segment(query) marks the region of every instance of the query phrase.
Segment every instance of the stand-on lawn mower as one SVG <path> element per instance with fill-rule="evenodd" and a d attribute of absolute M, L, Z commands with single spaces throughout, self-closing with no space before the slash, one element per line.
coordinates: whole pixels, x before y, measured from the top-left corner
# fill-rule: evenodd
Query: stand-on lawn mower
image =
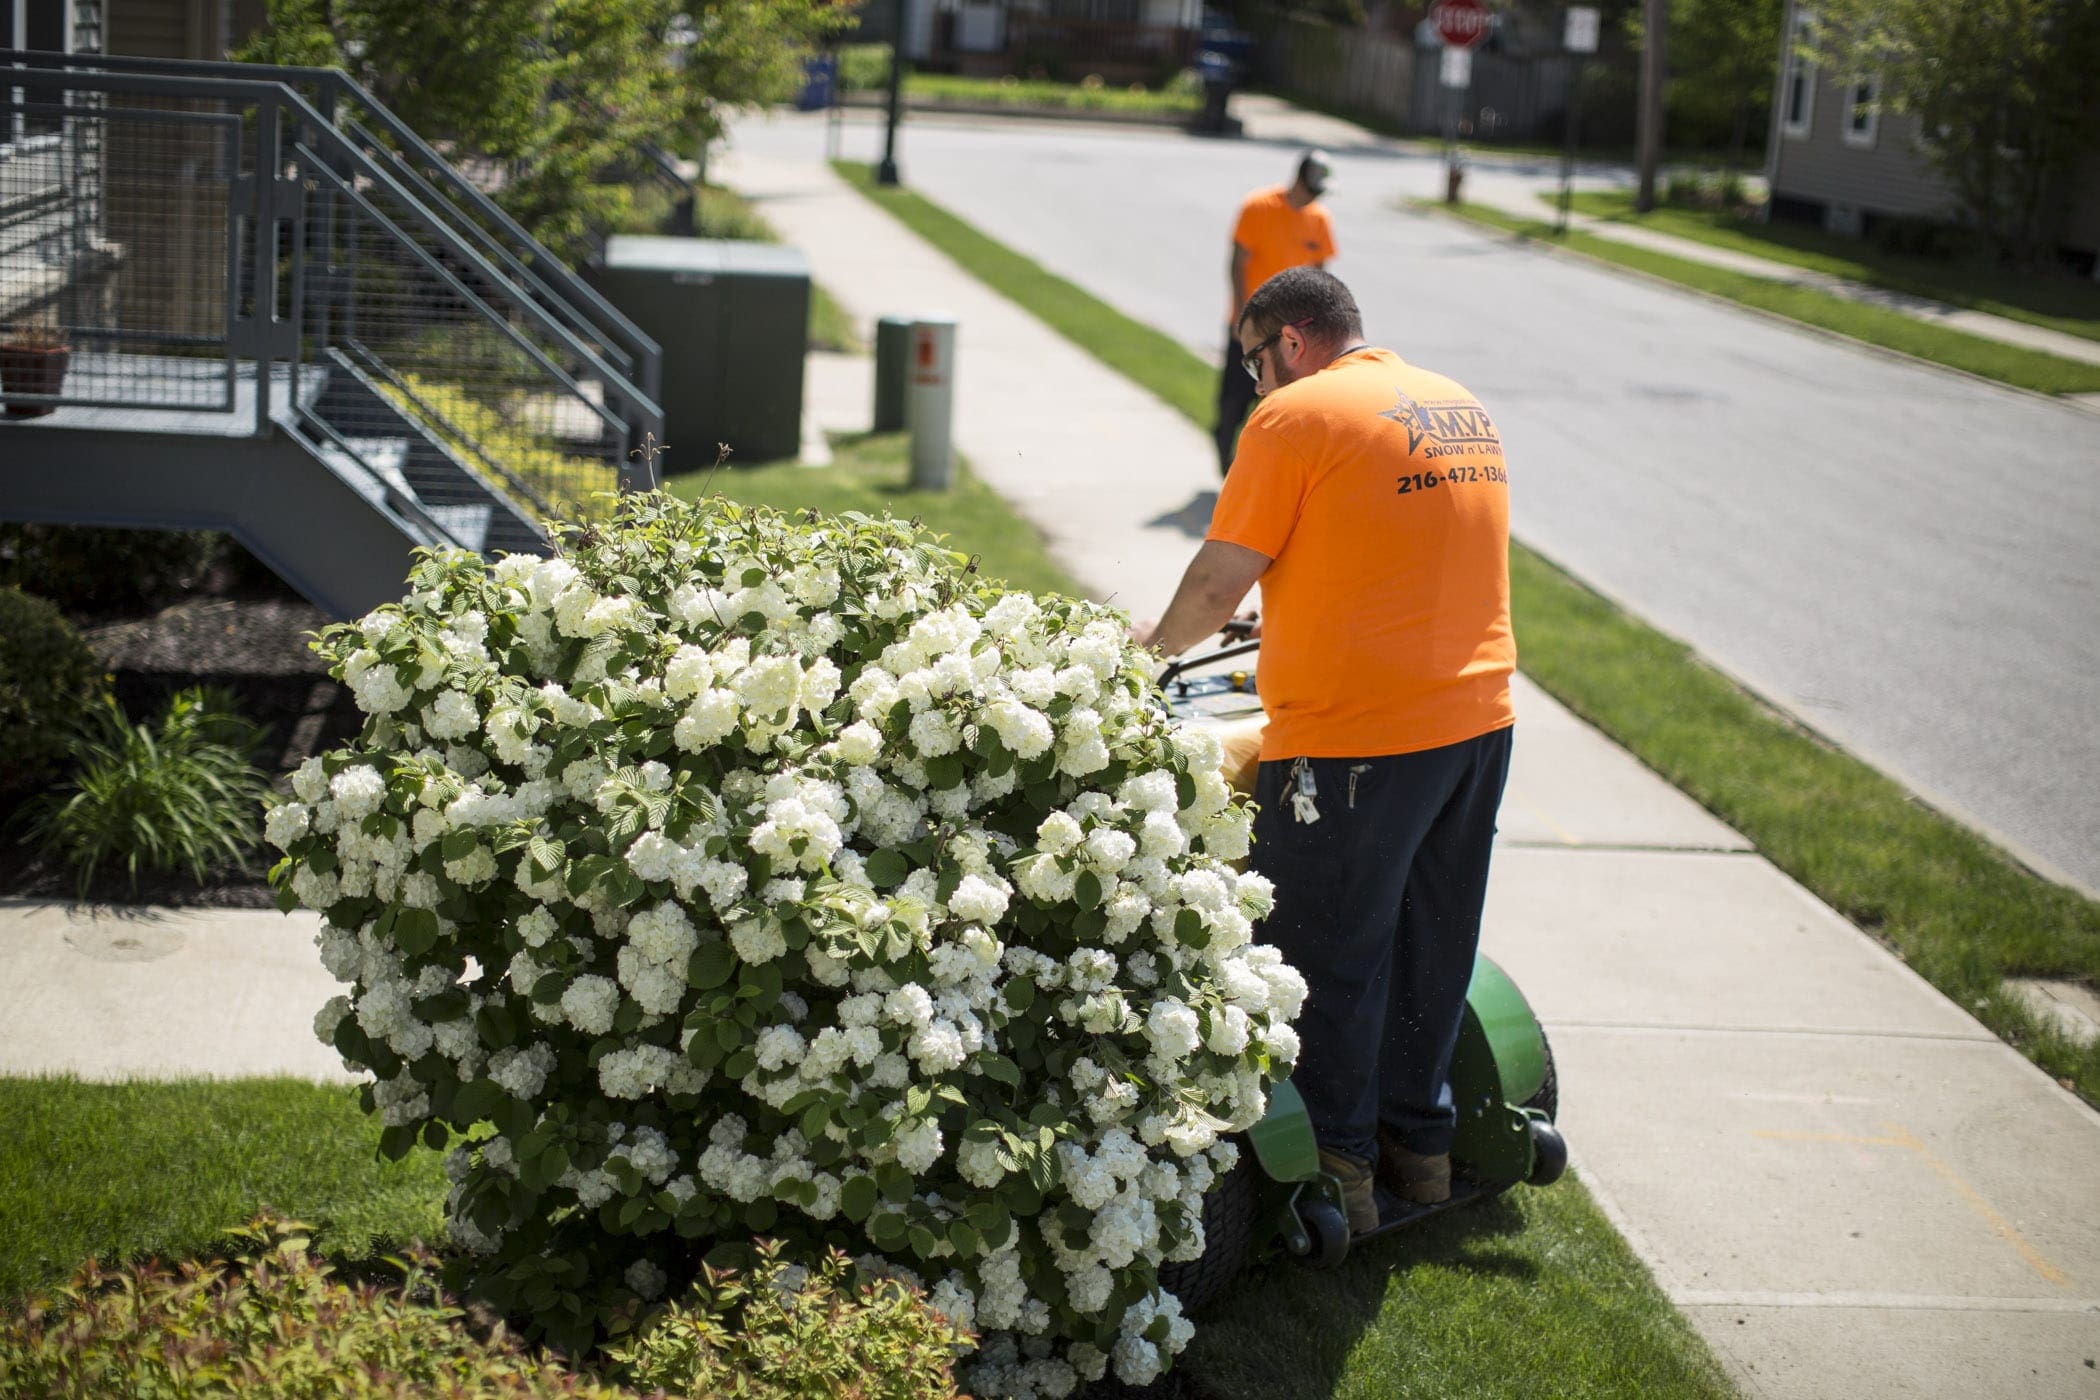
<path fill-rule="evenodd" d="M 1477 959 L 1449 1078 L 1458 1113 L 1451 1198 L 1435 1205 L 1409 1204 L 1379 1187 L 1380 1227 L 1358 1243 L 1523 1184 L 1544 1186 L 1560 1178 L 1567 1164 L 1567 1148 L 1555 1124 L 1559 1092 L 1552 1053 L 1542 1029 L 1521 992 L 1501 968 L 1484 955 Z M 1206 1251 L 1198 1260 L 1163 1266 L 1160 1281 L 1192 1311 L 1205 1305 L 1250 1261 L 1281 1253 L 1327 1268 L 1340 1263 L 1352 1245 L 1339 1184 L 1320 1170 L 1317 1145 L 1298 1091 L 1287 1080 L 1273 1085 L 1267 1114 L 1244 1134 L 1240 1161 L 1205 1200 Z M 1209 669 L 1254 652 L 1259 641 L 1230 645 L 1170 666 L 1159 679 L 1172 713 L 1183 722 L 1216 725 L 1249 737 L 1261 714 L 1249 671 Z"/>

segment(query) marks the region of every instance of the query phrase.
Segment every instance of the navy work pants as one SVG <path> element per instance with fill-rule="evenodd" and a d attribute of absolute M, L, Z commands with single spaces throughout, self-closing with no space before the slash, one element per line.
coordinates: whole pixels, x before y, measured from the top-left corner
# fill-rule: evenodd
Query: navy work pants
<path fill-rule="evenodd" d="M 1381 1123 L 1408 1149 L 1428 1155 L 1449 1152 L 1457 1121 L 1448 1076 L 1474 964 L 1498 808 L 1508 771 L 1513 731 L 1503 728 L 1457 744 L 1420 752 L 1364 759 L 1311 759 L 1319 821 L 1307 825 L 1293 816 L 1294 760 L 1262 762 L 1257 779 L 1252 867 L 1276 885 L 1276 906 L 1256 936 L 1278 947 L 1307 980 L 1310 994 L 1297 1025 L 1303 1047 L 1292 1081 L 1301 1093 L 1321 1146 L 1373 1161 Z"/>
<path fill-rule="evenodd" d="M 1255 381 L 1246 374 L 1236 332 L 1228 330 L 1224 367 L 1220 382 L 1217 407 L 1217 421 L 1214 434 L 1219 455 L 1221 476 L 1228 473 L 1235 455 L 1239 431 L 1257 397 Z"/>

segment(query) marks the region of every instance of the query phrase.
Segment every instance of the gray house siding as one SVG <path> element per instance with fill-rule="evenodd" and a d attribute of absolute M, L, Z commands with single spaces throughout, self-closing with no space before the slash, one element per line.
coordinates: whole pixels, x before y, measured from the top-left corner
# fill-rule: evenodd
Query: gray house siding
<path fill-rule="evenodd" d="M 1796 112 L 1791 87 L 1799 60 L 1790 55 L 1798 8 L 1790 2 L 1772 128 L 1770 183 L 1774 198 L 1822 206 L 1827 227 L 1856 232 L 1864 215 L 1952 219 L 1958 207 L 1943 179 L 1928 165 L 1919 143 L 1920 126 L 1915 116 L 1877 112 L 1870 143 L 1854 144 L 1845 139 L 1854 108 L 1850 86 L 1811 66 L 1802 75 L 1811 80 L 1805 112 Z M 1799 114 L 1806 122 L 1790 121 Z"/>

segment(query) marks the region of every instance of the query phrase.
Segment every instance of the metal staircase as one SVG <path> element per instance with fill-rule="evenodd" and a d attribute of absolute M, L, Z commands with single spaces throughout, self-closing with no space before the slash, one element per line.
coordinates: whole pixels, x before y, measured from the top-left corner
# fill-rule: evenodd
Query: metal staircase
<path fill-rule="evenodd" d="M 661 433 L 659 348 L 361 87 L 338 71 L 0 50 L 0 371 L 16 374 L 5 346 L 33 326 L 67 345 L 71 361 L 59 386 L 0 384 L 0 520 L 227 530 L 324 610 L 347 617 L 400 593 L 414 545 L 448 545 L 488 553 L 545 550 L 542 520 L 602 514 L 611 493 L 656 485 L 644 441 Z"/>

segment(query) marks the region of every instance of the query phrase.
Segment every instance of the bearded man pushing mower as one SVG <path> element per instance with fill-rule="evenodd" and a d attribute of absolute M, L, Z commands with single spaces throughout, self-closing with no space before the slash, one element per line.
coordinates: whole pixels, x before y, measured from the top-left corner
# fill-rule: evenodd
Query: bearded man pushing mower
<path fill-rule="evenodd" d="M 1311 991 L 1298 1026 L 1303 1046 L 1294 1077 L 1319 1142 L 1321 1167 L 1340 1182 L 1352 1234 L 1378 1228 L 1374 1180 L 1412 1204 L 1448 1200 L 1456 1113 L 1447 1080 L 1475 961 L 1496 817 L 1511 756 L 1515 649 L 1509 614 L 1507 472 L 1499 437 L 1485 409 L 1460 385 L 1363 342 L 1360 310 L 1341 281 L 1312 266 L 1279 272 L 1250 296 L 1234 329 L 1244 368 L 1262 398 L 1245 427 L 1207 535 L 1162 619 L 1136 638 L 1171 657 L 1220 629 L 1259 581 L 1265 610 L 1257 686 L 1267 718 L 1256 788 L 1253 866 L 1276 884 L 1276 905 L 1262 932 L 1305 975 Z"/>

